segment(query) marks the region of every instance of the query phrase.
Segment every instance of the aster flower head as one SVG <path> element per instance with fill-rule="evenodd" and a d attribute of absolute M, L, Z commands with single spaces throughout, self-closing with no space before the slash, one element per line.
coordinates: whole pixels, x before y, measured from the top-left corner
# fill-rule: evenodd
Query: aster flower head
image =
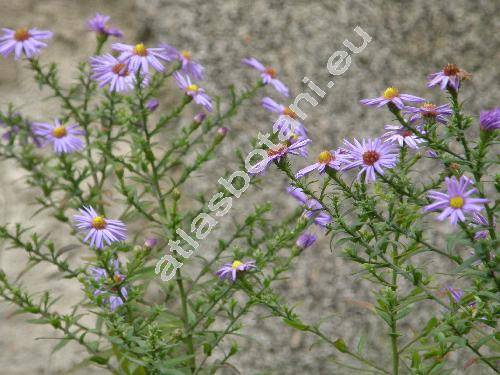
<path fill-rule="evenodd" d="M 307 220 L 312 220 L 316 224 L 321 227 L 325 227 L 332 221 L 331 217 L 324 209 L 320 202 L 314 199 L 308 197 L 300 188 L 296 187 L 288 187 L 287 190 L 288 193 L 299 202 L 299 204 L 305 208 L 303 215 Z"/>
<path fill-rule="evenodd" d="M 21 58 L 23 53 L 29 59 L 38 55 L 43 48 L 47 47 L 47 44 L 41 41 L 52 38 L 53 34 L 51 31 L 38 30 L 37 28 L 29 28 L 22 27 L 15 30 L 7 28 L 2 28 L 3 34 L 0 38 L 0 54 L 5 58 L 13 52 L 14 54 L 14 59 L 17 60 Z"/>
<path fill-rule="evenodd" d="M 109 245 L 113 242 L 118 242 L 123 241 L 127 238 L 126 231 L 126 226 L 122 221 L 109 219 L 99 215 L 91 206 L 85 206 L 79 210 L 81 215 L 74 215 L 73 220 L 78 231 L 86 233 L 84 240 L 84 242 L 88 242 L 90 239 L 90 246 L 99 249 L 104 248 L 105 244 Z"/>
<path fill-rule="evenodd" d="M 136 81 L 136 76 L 129 69 L 126 64 L 121 62 L 110 54 L 104 54 L 106 55 L 92 57 L 90 58 L 91 66 L 93 72 L 92 79 L 96 80 L 101 88 L 108 85 L 110 92 L 117 92 L 124 93 L 134 89 Z M 142 84 L 145 85 L 148 83 L 148 76 L 144 74 Z"/>
<path fill-rule="evenodd" d="M 177 84 L 181 89 L 185 91 L 186 95 L 190 96 L 197 104 L 203 106 L 207 111 L 211 112 L 213 108 L 212 100 L 211 97 L 206 94 L 204 89 L 195 84 L 193 84 L 189 76 L 186 76 L 176 71 L 173 75 L 175 79 Z"/>
<path fill-rule="evenodd" d="M 361 143 L 356 139 L 351 143 L 344 139 L 344 145 L 348 152 L 347 158 L 350 159 L 341 170 L 348 170 L 357 167 L 362 167 L 358 174 L 358 180 L 364 172 L 365 174 L 365 182 L 368 183 L 376 180 L 376 172 L 383 175 L 386 168 L 392 168 L 398 163 L 398 149 L 391 143 L 385 143 L 379 138 L 373 139 L 363 139 Z"/>
<path fill-rule="evenodd" d="M 278 119 L 273 126 L 273 132 L 278 133 L 282 137 L 288 137 L 287 142 L 291 144 L 307 139 L 308 135 L 307 130 L 303 124 L 287 115 L 280 115 Z M 299 155 L 304 157 L 308 157 L 308 151 L 307 146 L 299 149 Z"/>
<path fill-rule="evenodd" d="M 244 262 L 237 260 L 233 260 L 235 261 L 224 264 L 215 274 L 222 280 L 231 280 L 232 282 L 236 281 L 238 273 L 245 272 L 256 268 L 254 260 Z"/>
<path fill-rule="evenodd" d="M 118 59 L 121 63 L 125 64 L 130 71 L 134 73 L 140 71 L 144 74 L 149 73 L 149 68 L 151 65 L 155 71 L 164 72 L 164 67 L 160 60 L 169 61 L 169 58 L 164 54 L 164 50 L 161 48 L 147 48 L 143 43 L 139 43 L 133 46 L 121 43 L 115 43 L 111 45 L 113 50 L 120 52 Z"/>
<path fill-rule="evenodd" d="M 449 286 L 445 287 L 445 289 L 449 294 L 451 298 L 455 303 L 459 303 L 462 298 L 464 295 L 464 294 L 463 290 L 456 288 L 450 287 L 452 286 Z"/>
<path fill-rule="evenodd" d="M 115 36 L 113 37 L 121 38 L 124 34 L 117 28 L 108 26 L 108 22 L 111 16 L 104 15 L 99 13 L 96 13 L 93 18 L 89 19 L 87 22 L 88 29 L 92 31 L 96 32 L 97 36 L 105 37 L 106 38 L 110 36 Z"/>
<path fill-rule="evenodd" d="M 167 44 L 161 44 L 160 47 L 164 49 L 164 54 L 170 61 L 177 60 L 181 61 L 181 71 L 186 74 L 190 76 L 193 80 L 203 80 L 204 74 L 204 67 L 199 63 L 193 60 L 190 52 L 186 50 L 180 51 L 173 47 Z"/>
<path fill-rule="evenodd" d="M 391 103 L 399 109 L 403 109 L 404 105 L 403 101 L 410 102 L 424 102 L 425 99 L 415 96 L 407 94 L 400 93 L 396 87 L 389 87 L 383 92 L 382 96 L 370 99 L 364 99 L 359 102 L 363 104 L 369 106 L 375 106 L 378 108 Z"/>
<path fill-rule="evenodd" d="M 267 167 L 271 162 L 275 161 L 279 162 L 282 158 L 289 154 L 297 155 L 301 155 L 301 149 L 312 141 L 309 139 L 304 139 L 292 144 L 287 143 L 279 143 L 275 145 L 267 150 L 267 157 L 258 163 L 253 166 L 248 172 L 251 174 L 256 174 L 260 173 L 267 168 Z"/>
<path fill-rule="evenodd" d="M 277 73 L 275 69 L 264 66 L 261 62 L 254 58 L 247 58 L 242 60 L 242 63 L 253 68 L 257 70 L 261 73 L 262 82 L 266 85 L 270 84 L 282 95 L 289 98 L 289 90 L 287 86 L 283 84 L 280 80 L 277 79 Z"/>
<path fill-rule="evenodd" d="M 434 201 L 434 202 L 424 207 L 424 212 L 437 211 L 442 211 L 437 220 L 442 221 L 449 217 L 452 225 L 456 225 L 458 221 L 465 221 L 465 214 L 479 212 L 484 208 L 484 204 L 488 202 L 488 200 L 483 198 L 471 198 L 471 195 L 478 191 L 474 188 L 467 190 L 472 184 L 472 180 L 462 175 L 459 180 L 454 176 L 452 177 L 446 177 L 445 181 L 447 188 L 447 193 L 436 191 L 430 191 L 427 196 Z"/>
<path fill-rule="evenodd" d="M 426 102 L 419 107 L 414 107 L 408 106 L 403 109 L 403 112 L 409 116 L 409 121 L 413 123 L 424 123 L 428 121 L 434 121 L 439 123 L 446 124 L 453 112 L 449 104 L 445 104 L 437 107 L 434 103 Z"/>
<path fill-rule="evenodd" d="M 84 141 L 78 137 L 84 135 L 84 131 L 75 124 L 64 125 L 60 123 L 59 119 L 54 119 L 54 124 L 35 122 L 32 125 L 32 129 L 34 134 L 43 138 L 46 144 L 52 142 L 55 153 L 60 154 L 70 153 L 80 151 L 85 147 Z"/>
<path fill-rule="evenodd" d="M 498 107 L 487 111 L 481 111 L 480 116 L 480 129 L 484 131 L 493 131 L 499 129 L 500 129 L 500 107 Z"/>
<path fill-rule="evenodd" d="M 113 268 L 113 274 L 109 277 L 107 270 L 101 267 L 89 267 L 89 274 L 93 280 L 90 286 L 91 290 L 93 289 L 93 296 L 97 298 L 99 303 L 104 306 L 107 305 L 112 312 L 124 304 L 124 303 L 128 298 L 128 293 L 127 288 L 124 284 L 126 277 L 120 272 L 120 262 L 116 259 L 110 263 L 110 268 Z"/>
<path fill-rule="evenodd" d="M 446 90 L 448 87 L 458 92 L 460 85 L 461 81 L 469 78 L 470 74 L 465 71 L 461 69 L 455 64 L 447 64 L 441 71 L 428 75 L 428 80 L 427 87 L 432 87 L 436 85 L 439 85 L 442 91 Z"/>
<path fill-rule="evenodd" d="M 296 242 L 296 246 L 300 248 L 305 249 L 311 246 L 316 242 L 317 238 L 314 234 L 306 232 L 303 232 L 299 237 Z"/>
<path fill-rule="evenodd" d="M 344 150 L 325 150 L 320 153 L 317 158 L 317 162 L 310 165 L 298 171 L 295 178 L 301 178 L 315 170 L 317 170 L 321 175 L 325 172 L 327 167 L 337 170 L 340 170 L 343 163 L 347 162 L 346 155 Z"/>
<path fill-rule="evenodd" d="M 418 144 L 426 141 L 420 138 L 412 131 L 408 129 L 401 125 L 392 125 L 388 124 L 383 127 L 388 131 L 381 136 L 383 137 L 385 142 L 394 143 L 398 143 L 402 148 L 404 144 L 413 149 L 418 149 Z"/>

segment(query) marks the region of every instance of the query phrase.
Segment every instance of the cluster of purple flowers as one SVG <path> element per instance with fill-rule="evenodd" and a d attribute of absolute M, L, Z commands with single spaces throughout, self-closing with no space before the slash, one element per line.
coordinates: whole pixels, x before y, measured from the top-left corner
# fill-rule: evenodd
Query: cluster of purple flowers
<path fill-rule="evenodd" d="M 101 267 L 89 267 L 89 276 L 93 281 L 91 285 L 93 295 L 101 305 L 108 306 L 111 311 L 115 311 L 119 307 L 123 305 L 128 298 L 128 293 L 127 288 L 124 284 L 126 277 L 121 273 L 119 259 L 115 259 L 111 264 L 112 274 L 109 274 L 107 270 Z"/>

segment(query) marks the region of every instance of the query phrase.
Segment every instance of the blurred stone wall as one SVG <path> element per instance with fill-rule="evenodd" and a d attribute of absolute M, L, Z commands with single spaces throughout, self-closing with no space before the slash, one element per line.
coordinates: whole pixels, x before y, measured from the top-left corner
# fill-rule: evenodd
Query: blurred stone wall
<path fill-rule="evenodd" d="M 394 85 L 407 92 L 441 103 L 445 98 L 436 90 L 425 89 L 425 76 L 452 61 L 474 74 L 465 91 L 467 110 L 477 114 L 480 108 L 499 105 L 500 59 L 500 0 L 412 1 L 376 1 L 228 0 L 195 1 L 191 0 L 115 0 L 109 1 L 19 0 L 4 3 L 0 15 L 0 26 L 32 25 L 53 30 L 57 36 L 44 54 L 44 59 L 62 63 L 62 74 L 70 79 L 78 61 L 91 53 L 93 38 L 84 32 L 84 20 L 96 11 L 112 15 L 112 23 L 125 30 L 125 42 L 166 42 L 183 49 L 187 49 L 206 66 L 208 92 L 222 95 L 230 83 L 242 88 L 257 77 L 255 73 L 239 66 L 243 57 L 254 56 L 278 70 L 281 78 L 292 88 L 292 97 L 306 89 L 301 82 L 305 75 L 324 88 L 330 77 L 326 69 L 326 59 L 348 39 L 356 44 L 359 39 L 352 29 L 359 24 L 374 39 L 363 52 L 353 57 L 351 68 L 336 80 L 336 84 L 316 108 L 309 110 L 306 125 L 314 142 L 311 150 L 313 155 L 325 148 L 337 147 L 344 137 L 377 136 L 391 119 L 384 111 L 364 108 L 357 103 L 361 98 L 378 96 L 387 86 Z M 308 319 L 314 321 L 322 316 L 333 314 L 324 327 L 334 337 L 341 336 L 352 346 L 361 334 L 365 334 L 374 358 L 387 361 L 382 355 L 387 337 L 374 334 L 382 327 L 366 309 L 371 285 L 351 276 L 358 269 L 331 253 L 327 240 L 304 254 L 287 281 L 281 282 L 280 291 Z M 243 374 L 351 374 L 355 372 L 337 367 L 329 347 L 314 345 L 314 339 L 284 327 L 280 321 L 260 319 L 267 313 L 257 309 L 247 321 L 244 331 L 255 340 L 242 340 L 245 349 L 233 362 Z M 0 304 L 0 367 L 10 374 L 33 373 L 48 374 L 63 373 L 82 356 L 79 348 L 70 346 L 50 357 L 50 342 L 34 339 L 38 337 L 54 337 L 50 330 L 26 324 L 23 317 L 11 316 L 13 308 Z M 33 85 L 28 73 L 11 59 L 0 61 L 0 103 L 13 102 L 32 116 L 44 117 L 53 115 L 51 103 L 32 101 Z M 231 122 L 231 131 L 222 153 L 229 166 L 235 146 L 250 150 L 249 141 L 259 132 L 268 129 L 274 118 L 263 110 L 257 99 Z M 33 207 L 27 205 L 33 193 L 25 189 L 20 173 L 10 163 L 0 165 L 2 179 L 0 185 L 3 222 L 30 218 Z M 282 197 L 284 179 L 269 172 L 268 180 L 258 198 L 276 201 L 281 209 L 288 210 L 293 201 Z M 57 292 L 74 293 L 74 301 L 78 301 L 78 286 L 48 279 L 52 270 L 37 274 L 34 280 L 41 289 L 48 287 Z M 0 265 L 16 270 L 24 260 L 18 255 L 0 253 Z M 201 180 L 208 190 L 215 186 L 219 173 L 206 173 Z M 423 322 L 421 315 L 405 323 L 405 327 L 417 331 Z M 160 100 L 167 105 L 170 97 L 168 89 Z M 470 370 L 455 373 L 479 373 L 474 365 Z M 266 94 L 281 100 L 271 89 Z M 211 168 L 217 172 L 217 165 L 212 163 Z"/>

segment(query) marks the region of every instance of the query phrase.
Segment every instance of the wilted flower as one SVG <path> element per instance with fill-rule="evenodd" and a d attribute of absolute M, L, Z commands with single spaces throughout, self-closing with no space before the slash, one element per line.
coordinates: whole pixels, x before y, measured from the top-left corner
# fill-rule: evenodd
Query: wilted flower
<path fill-rule="evenodd" d="M 267 68 L 260 62 L 254 58 L 250 58 L 246 59 L 242 59 L 242 63 L 251 67 L 257 70 L 261 73 L 262 82 L 267 85 L 267 84 L 271 84 L 279 93 L 286 97 L 289 97 L 289 90 L 280 80 L 276 79 L 277 73 L 275 69 L 271 68 Z"/>
<path fill-rule="evenodd" d="M 389 103 L 394 104 L 397 108 L 402 109 L 404 105 L 403 101 L 412 102 L 424 102 L 425 99 L 415 96 L 407 94 L 403 94 L 395 87 L 389 87 L 383 92 L 382 96 L 376 98 L 370 99 L 364 99 L 359 102 L 365 105 L 381 107 Z"/>
<path fill-rule="evenodd" d="M 135 73 L 140 70 L 144 74 L 148 73 L 150 64 L 157 72 L 164 72 L 164 67 L 160 60 L 169 61 L 168 57 L 165 56 L 163 48 L 146 48 L 142 42 L 134 46 L 121 43 L 115 43 L 111 46 L 113 50 L 120 52 L 118 59 L 121 63 L 126 64 L 129 70 Z"/>
<path fill-rule="evenodd" d="M 206 94 L 204 89 L 199 87 L 191 82 L 190 76 L 185 76 L 178 72 L 175 72 L 173 75 L 179 87 L 198 104 L 203 106 L 207 111 L 211 112 L 213 108 L 212 103 L 212 99 Z"/>
<path fill-rule="evenodd" d="M 446 124 L 449 118 L 453 113 L 451 108 L 449 104 L 445 104 L 440 106 L 437 106 L 431 103 L 427 102 L 418 107 L 414 107 L 408 106 L 403 109 L 403 112 L 409 115 L 409 121 L 412 122 L 419 123 L 419 124 L 428 120 L 431 120 L 439 123 Z"/>
<path fill-rule="evenodd" d="M 297 246 L 303 249 L 305 249 L 311 246 L 316 242 L 317 238 L 314 234 L 310 233 L 304 232 L 299 237 L 296 242 Z"/>
<path fill-rule="evenodd" d="M 398 163 L 398 151 L 392 143 L 384 143 L 379 137 L 374 140 L 368 139 L 367 140 L 363 139 L 361 144 L 356 138 L 353 144 L 344 139 L 344 144 L 348 152 L 347 158 L 350 159 L 342 169 L 343 170 L 348 170 L 357 167 L 361 167 L 358 177 L 359 179 L 364 172 L 365 174 L 365 182 L 368 183 L 376 180 L 376 171 L 381 175 L 385 174 L 383 168 L 392 168 Z"/>
<path fill-rule="evenodd" d="M 290 145 L 286 143 L 279 143 L 272 147 L 267 150 L 267 157 L 258 163 L 253 166 L 248 172 L 252 174 L 257 174 L 261 172 L 266 169 L 269 164 L 274 161 L 279 161 L 288 154 L 300 155 L 300 150 L 312 141 L 309 139 L 305 139 Z"/>
<path fill-rule="evenodd" d="M 87 25 L 90 30 L 96 32 L 98 36 L 102 36 L 106 37 L 111 36 L 117 37 L 119 38 L 123 36 L 123 33 L 118 29 L 114 27 L 109 27 L 107 24 L 110 18 L 109 16 L 98 13 L 96 13 L 95 16 L 87 21 Z"/>
<path fill-rule="evenodd" d="M 415 133 L 401 125 L 392 125 L 388 124 L 383 127 L 388 131 L 381 136 L 383 137 L 385 142 L 398 143 L 401 147 L 406 144 L 409 147 L 413 149 L 418 149 L 418 144 L 426 141 L 418 137 Z"/>
<path fill-rule="evenodd" d="M 459 68 L 454 64 L 447 64 L 441 71 L 428 75 L 428 81 L 427 86 L 432 87 L 439 84 L 441 90 L 446 90 L 447 87 L 449 87 L 456 91 L 459 89 L 461 81 L 465 79 L 469 78 L 470 75 L 465 71 Z"/>
<path fill-rule="evenodd" d="M 54 119 L 54 124 L 35 122 L 32 125 L 33 132 L 38 136 L 43 137 L 46 143 L 52 143 L 54 150 L 57 154 L 68 153 L 82 150 L 86 144 L 77 136 L 83 135 L 84 131 L 79 128 L 76 124 L 66 125 L 62 125 L 58 119 Z"/>
<path fill-rule="evenodd" d="M 481 130 L 486 131 L 492 131 L 498 129 L 500 129 L 500 107 L 498 107 L 488 111 L 481 111 L 480 116 L 480 126 Z"/>
<path fill-rule="evenodd" d="M 78 211 L 80 211 L 81 215 L 74 215 L 73 219 L 77 228 L 81 232 L 86 232 L 87 234 L 83 241 L 86 242 L 90 239 L 90 246 L 101 250 L 106 242 L 109 246 L 113 242 L 119 242 L 126 239 L 126 226 L 121 220 L 111 220 L 97 214 L 95 210 L 90 206 L 84 207 Z"/>
<path fill-rule="evenodd" d="M 427 196 L 434 201 L 433 203 L 424 207 L 425 212 L 440 210 L 443 212 L 437 217 L 437 220 L 442 221 L 449 217 L 451 224 L 455 225 L 459 221 L 465 221 L 465 215 L 463 214 L 478 212 L 484 208 L 483 204 L 488 202 L 488 200 L 483 198 L 471 198 L 469 197 L 478 190 L 474 188 L 467 190 L 467 189 L 473 182 L 465 176 L 461 176 L 458 181 L 455 176 L 451 177 L 446 177 L 445 182 L 447 186 L 447 193 L 436 191 L 430 191 Z"/>
<path fill-rule="evenodd" d="M 12 52 L 14 52 L 14 59 L 16 60 L 20 59 L 23 52 L 27 58 L 31 58 L 37 56 L 43 48 L 47 47 L 47 44 L 40 40 L 51 39 L 54 34 L 50 31 L 45 31 L 34 28 L 29 29 L 23 27 L 15 30 L 3 28 L 3 34 L 0 38 L 0 54 L 5 58 Z"/>
<path fill-rule="evenodd" d="M 104 54 L 106 55 L 92 57 L 90 58 L 92 71 L 93 71 L 92 78 L 97 81 L 101 88 L 109 84 L 109 91 L 123 92 L 134 90 L 136 79 L 136 75 L 131 73 L 125 63 L 119 62 L 115 57 L 110 54 Z M 147 84 L 147 74 L 143 78 L 143 85 Z"/>
<path fill-rule="evenodd" d="M 196 80 L 203 80 L 204 67 L 200 64 L 192 59 L 191 53 L 189 51 L 185 50 L 180 51 L 173 47 L 167 44 L 161 44 L 160 47 L 164 49 L 164 54 L 170 61 L 175 60 L 179 60 L 181 63 L 181 70 L 192 78 Z"/>
<path fill-rule="evenodd" d="M 295 178 L 301 178 L 306 175 L 315 170 L 317 170 L 320 174 L 324 173 L 327 167 L 337 170 L 340 170 L 342 163 L 346 162 L 345 155 L 346 157 L 345 150 L 331 150 L 329 151 L 325 150 L 318 155 L 317 162 L 306 167 L 298 171 Z"/>
<path fill-rule="evenodd" d="M 238 260 L 233 260 L 235 261 L 224 264 L 215 274 L 222 280 L 229 279 L 233 282 L 236 280 L 238 272 L 244 272 L 256 268 L 254 259 L 246 262 L 242 262 Z"/>

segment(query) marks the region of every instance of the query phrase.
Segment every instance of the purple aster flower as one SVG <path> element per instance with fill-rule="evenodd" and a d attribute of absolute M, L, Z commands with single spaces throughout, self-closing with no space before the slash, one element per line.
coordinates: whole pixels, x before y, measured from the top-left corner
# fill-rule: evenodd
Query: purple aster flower
<path fill-rule="evenodd" d="M 289 135 L 287 141 L 290 145 L 308 138 L 307 130 L 302 123 L 285 115 L 280 115 L 273 129 L 277 128 L 276 129 L 275 133 L 279 133 L 284 136 Z M 308 155 L 308 151 L 307 146 L 300 148 L 299 153 L 300 156 L 307 157 Z"/>
<path fill-rule="evenodd" d="M 363 139 L 361 144 L 356 138 L 353 144 L 344 139 L 344 144 L 348 152 L 347 158 L 350 159 L 342 169 L 343 170 L 348 170 L 357 167 L 362 167 L 358 175 L 358 180 L 361 176 L 361 174 L 365 172 L 365 182 L 368 183 L 376 180 L 375 171 L 381 175 L 385 174 L 383 168 L 392 168 L 398 163 L 398 149 L 391 143 L 384 143 L 379 137 L 374 140 L 369 139 L 367 140 Z"/>
<path fill-rule="evenodd" d="M 54 150 L 57 154 L 70 153 L 83 150 L 85 144 L 78 136 L 85 134 L 83 130 L 79 128 L 76 124 L 66 125 L 62 125 L 58 119 L 54 119 L 54 124 L 35 122 L 32 125 L 34 134 L 44 138 L 46 143 L 52 143 Z"/>
<path fill-rule="evenodd" d="M 268 157 L 253 166 L 248 172 L 251 174 L 256 174 L 260 173 L 267 168 L 270 163 L 274 161 L 279 161 L 288 154 L 300 155 L 300 150 L 312 141 L 309 139 L 304 139 L 292 144 L 284 143 L 279 143 L 273 147 L 269 148 L 267 152 Z"/>
<path fill-rule="evenodd" d="M 150 99 L 145 105 L 147 109 L 151 112 L 154 112 L 158 107 L 160 103 L 159 104 L 159 100 L 154 98 L 155 99 Z"/>
<path fill-rule="evenodd" d="M 498 107 L 488 111 L 481 111 L 480 116 L 480 129 L 484 131 L 491 131 L 495 130 L 500 129 L 500 107 Z"/>
<path fill-rule="evenodd" d="M 450 286 L 445 287 L 446 290 L 449 294 L 455 303 L 459 303 L 462 298 L 464 294 L 463 290 L 459 289 L 456 289 Z"/>
<path fill-rule="evenodd" d="M 388 124 L 383 127 L 388 131 L 381 136 L 383 137 L 385 142 L 394 143 L 398 143 L 402 148 L 405 144 L 409 147 L 413 149 L 418 149 L 418 144 L 426 141 L 418 137 L 415 133 L 400 125 L 392 125 Z"/>
<path fill-rule="evenodd" d="M 448 87 L 456 91 L 459 89 L 461 81 L 469 78 L 470 74 L 456 66 L 455 64 L 447 64 L 441 71 L 428 75 L 428 81 L 427 86 L 432 87 L 436 85 L 440 85 L 440 89 L 444 91 Z"/>
<path fill-rule="evenodd" d="M 107 271 L 103 268 L 97 267 L 90 267 L 89 270 L 90 276 L 97 282 L 106 280 L 108 277 Z"/>
<path fill-rule="evenodd" d="M 394 87 L 389 87 L 383 92 L 382 96 L 376 98 L 370 99 L 364 99 L 359 102 L 363 104 L 369 106 L 377 106 L 377 108 L 381 107 L 387 104 L 391 103 L 399 109 L 403 109 L 404 105 L 403 101 L 412 102 L 424 102 L 425 99 L 416 96 L 405 94 L 400 93 L 398 89 Z"/>
<path fill-rule="evenodd" d="M 236 280 L 238 272 L 243 272 L 251 270 L 256 268 L 254 260 L 243 262 L 236 260 L 235 261 L 224 264 L 215 274 L 222 280 L 230 279 L 233 283 Z"/>
<path fill-rule="evenodd" d="M 408 106 L 403 109 L 403 112 L 409 116 L 409 121 L 412 122 L 422 123 L 428 120 L 434 121 L 439 123 L 446 124 L 449 118 L 453 113 L 451 108 L 449 104 L 445 104 L 440 106 L 437 106 L 431 103 L 427 102 L 418 107 L 414 107 Z"/>
<path fill-rule="evenodd" d="M 12 52 L 14 52 L 14 59 L 17 60 L 21 58 L 23 52 L 28 59 L 37 56 L 43 48 L 47 47 L 47 44 L 40 40 L 43 40 L 52 38 L 53 33 L 49 31 L 38 30 L 37 28 L 28 29 L 23 27 L 15 30 L 3 28 L 3 34 L 0 38 L 0 53 L 5 58 Z"/>
<path fill-rule="evenodd" d="M 96 32 L 98 36 L 105 36 L 103 37 L 113 36 L 119 38 L 123 37 L 123 33 L 118 29 L 113 27 L 109 27 L 107 24 L 110 18 L 109 16 L 98 13 L 96 13 L 95 16 L 87 21 L 87 25 L 90 30 Z"/>
<path fill-rule="evenodd" d="M 212 99 L 206 94 L 204 89 L 199 87 L 195 84 L 193 84 L 189 76 L 185 76 L 178 72 L 175 72 L 173 75 L 179 87 L 199 105 L 203 106 L 207 111 L 211 112 L 213 108 Z"/>
<path fill-rule="evenodd" d="M 181 63 L 181 70 L 195 80 L 203 80 L 204 67 L 200 64 L 192 59 L 191 53 L 189 51 L 185 50 L 180 51 L 173 47 L 167 44 L 161 44 L 160 47 L 164 49 L 164 54 L 170 61 L 175 60 L 179 60 Z"/>
<path fill-rule="evenodd" d="M 277 73 L 275 69 L 271 68 L 267 68 L 260 62 L 254 58 L 250 58 L 246 59 L 242 59 L 242 63 L 253 68 L 257 70 L 261 73 L 262 82 L 267 85 L 267 84 L 271 84 L 279 93 L 286 97 L 289 97 L 289 90 L 280 80 L 276 79 Z"/>
<path fill-rule="evenodd" d="M 115 295 L 111 295 L 109 298 L 109 306 L 111 311 L 113 312 L 119 307 L 123 305 L 124 303 L 123 299 L 119 296 Z"/>
<path fill-rule="evenodd" d="M 92 57 L 90 58 L 92 71 L 93 71 L 92 78 L 97 81 L 101 88 L 109 84 L 109 91 L 112 92 L 114 91 L 123 93 L 133 90 L 136 82 L 136 76 L 130 72 L 125 64 L 118 61 L 115 57 L 110 54 L 104 54 L 106 55 Z M 147 75 L 145 75 L 142 83 L 147 85 Z"/>
<path fill-rule="evenodd" d="M 86 243 L 90 238 L 90 246 L 99 249 L 103 249 L 105 241 L 109 245 L 113 242 L 119 242 L 126 239 L 126 226 L 121 220 L 111 220 L 97 214 L 95 210 L 90 206 L 84 207 L 78 211 L 80 211 L 81 215 L 74 215 L 73 219 L 77 228 L 81 232 L 86 232 L 87 234 L 84 239 Z"/>
<path fill-rule="evenodd" d="M 300 188 L 296 187 L 288 187 L 287 192 L 298 201 L 301 205 L 305 207 L 304 214 L 303 214 L 306 219 L 312 219 L 314 223 L 322 227 L 326 227 L 332 220 L 330 215 L 326 212 L 321 204 L 317 200 L 313 199 L 309 199 L 305 193 Z"/>
<path fill-rule="evenodd" d="M 296 119 L 297 117 L 296 113 L 288 107 L 285 106 L 277 103 L 272 99 L 269 97 L 264 97 L 261 102 L 262 105 L 267 111 L 290 117 L 292 119 Z"/>
<path fill-rule="evenodd" d="M 164 51 L 163 48 L 146 48 L 142 42 L 134 46 L 121 43 L 115 43 L 111 46 L 113 50 L 120 52 L 118 59 L 121 63 L 126 64 L 129 70 L 135 73 L 140 70 L 144 74 L 148 73 L 150 64 L 157 72 L 164 72 L 164 67 L 160 60 L 169 61 L 168 57 L 164 55 Z"/>
<path fill-rule="evenodd" d="M 305 249 L 311 246 L 316 242 L 317 238 L 314 234 L 310 233 L 304 232 L 299 237 L 296 242 L 297 246 L 303 249 Z"/>
<path fill-rule="evenodd" d="M 484 208 L 484 203 L 488 203 L 488 200 L 483 198 L 471 198 L 470 196 L 478 190 L 474 188 L 467 190 L 472 183 L 472 180 L 462 175 L 458 181 L 454 176 L 450 178 L 446 176 L 445 181 L 447 188 L 447 193 L 436 191 L 430 191 L 427 196 L 435 202 L 424 207 L 425 212 L 440 210 L 443 212 L 437 217 L 437 220 L 442 221 L 449 217 L 452 225 L 456 225 L 457 221 L 465 221 L 465 215 L 463 214 L 478 212 Z"/>
<path fill-rule="evenodd" d="M 337 170 L 341 170 L 341 165 L 347 161 L 345 158 L 346 156 L 345 151 L 342 149 L 339 150 L 323 151 L 318 155 L 317 162 L 306 167 L 298 171 L 295 178 L 301 178 L 315 170 L 319 171 L 319 174 L 323 174 L 327 167 Z"/>

